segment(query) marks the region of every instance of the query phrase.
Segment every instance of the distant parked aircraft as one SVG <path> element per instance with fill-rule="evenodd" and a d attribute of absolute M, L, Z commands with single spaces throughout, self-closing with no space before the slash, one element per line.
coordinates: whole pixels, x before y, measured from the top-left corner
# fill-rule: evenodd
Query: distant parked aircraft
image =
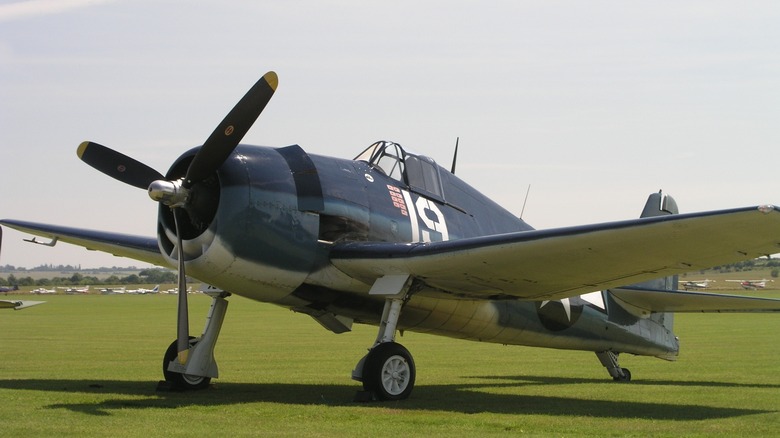
<path fill-rule="evenodd" d="M 154 294 L 159 293 L 159 289 L 160 285 L 158 284 L 152 289 L 147 289 L 143 288 L 127 290 L 126 293 L 129 294 Z"/>
<path fill-rule="evenodd" d="M 66 292 L 65 293 L 70 295 L 75 294 L 84 294 L 89 292 L 89 286 L 85 286 L 83 287 L 59 287 L 57 288 L 62 289 Z"/>
<path fill-rule="evenodd" d="M 746 290 L 750 290 L 763 289 L 766 287 L 766 282 L 773 282 L 773 280 L 762 279 L 760 280 L 725 280 L 731 282 L 739 282 L 741 287 Z"/>
<path fill-rule="evenodd" d="M 686 290 L 705 289 L 709 287 L 709 283 L 715 282 L 715 280 L 704 279 L 706 280 L 702 280 L 680 281 L 680 285 Z"/>
<path fill-rule="evenodd" d="M 15 286 L 9 287 L 6 286 L 0 287 L 0 293 L 5 293 L 7 296 L 8 292 L 17 291 L 19 290 L 18 285 L 13 285 Z"/>
<path fill-rule="evenodd" d="M 37 288 L 31 291 L 34 294 L 54 294 L 56 293 L 56 289 L 52 288 L 53 289 Z"/>

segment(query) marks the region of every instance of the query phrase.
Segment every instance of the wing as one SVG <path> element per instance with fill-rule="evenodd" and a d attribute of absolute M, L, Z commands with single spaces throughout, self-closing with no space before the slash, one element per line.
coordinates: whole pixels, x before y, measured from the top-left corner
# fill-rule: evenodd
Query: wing
<path fill-rule="evenodd" d="M 692 214 L 661 216 L 593 225 L 513 233 L 441 242 L 406 244 L 360 242 L 337 244 L 331 250 L 331 261 L 339 270 L 368 284 L 372 284 L 379 277 L 392 274 L 410 274 L 432 288 L 457 295 L 476 298 L 556 299 L 640 282 L 655 278 L 698 270 L 718 265 L 780 252 L 780 211 L 772 205 Z"/>
<path fill-rule="evenodd" d="M 683 291 L 655 290 L 628 287 L 624 288 L 609 289 L 612 296 L 620 302 L 624 308 L 628 309 L 639 315 L 646 315 L 652 312 L 686 312 L 719 313 L 746 312 L 780 312 L 780 300 L 776 299 L 710 293 Z"/>
<path fill-rule="evenodd" d="M 166 264 L 159 250 L 156 238 L 137 236 L 117 233 L 113 233 L 43 224 L 8 219 L 0 220 L 0 224 L 24 232 L 84 247 L 90 250 L 96 250 L 157 265 L 165 266 Z"/>

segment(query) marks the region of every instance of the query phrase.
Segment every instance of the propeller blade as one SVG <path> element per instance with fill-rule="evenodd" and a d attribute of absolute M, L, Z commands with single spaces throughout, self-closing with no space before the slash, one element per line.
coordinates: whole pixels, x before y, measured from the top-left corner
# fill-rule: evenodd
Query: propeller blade
<path fill-rule="evenodd" d="M 188 358 L 189 346 L 188 300 L 186 286 L 186 278 L 182 237 L 180 233 L 179 222 L 179 208 L 174 208 L 173 211 L 174 222 L 176 230 L 177 240 L 178 262 L 178 296 L 177 319 L 177 345 L 178 359 L 180 364 L 185 364 Z"/>
<path fill-rule="evenodd" d="M 132 158 L 96 143 L 85 141 L 80 144 L 77 149 L 77 154 L 82 161 L 103 173 L 115 179 L 130 185 L 146 190 L 153 181 L 165 178 L 160 173 L 148 166 Z"/>
<path fill-rule="evenodd" d="M 232 152 L 251 127 L 272 97 L 278 84 L 278 76 L 272 71 L 265 74 L 244 96 L 227 115 L 205 142 L 194 158 L 189 167 L 183 184 L 184 188 L 190 188 L 195 183 L 203 180 L 217 170 Z"/>

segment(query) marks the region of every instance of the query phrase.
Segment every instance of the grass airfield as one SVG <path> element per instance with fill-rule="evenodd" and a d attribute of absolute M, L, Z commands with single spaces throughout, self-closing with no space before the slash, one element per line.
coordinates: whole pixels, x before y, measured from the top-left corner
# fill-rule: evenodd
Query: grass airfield
<path fill-rule="evenodd" d="M 405 436 L 481 436 L 514 434 L 572 436 L 644 436 L 779 435 L 780 427 L 780 368 L 777 336 L 780 314 L 677 314 L 676 331 L 682 343 L 681 357 L 674 363 L 646 357 L 622 356 L 621 365 L 631 369 L 634 380 L 628 384 L 613 384 L 593 353 L 483 344 L 406 332 L 399 340 L 413 353 L 417 367 L 417 384 L 410 400 L 391 403 L 356 403 L 351 401 L 360 384 L 350 379 L 350 372 L 375 337 L 375 328 L 356 325 L 353 332 L 334 336 L 307 316 L 233 296 L 216 350 L 221 377 L 207 390 L 190 393 L 155 392 L 164 351 L 175 336 L 176 295 L 57 295 L 53 296 L 9 295 L 9 298 L 42 299 L 48 303 L 20 311 L 0 312 L 0 401 L 0 436 L 375 436 L 391 434 Z M 205 295 L 190 295 L 191 334 L 199 334 L 211 299 Z M 780 291 L 753 291 L 754 296 L 780 297 Z"/>

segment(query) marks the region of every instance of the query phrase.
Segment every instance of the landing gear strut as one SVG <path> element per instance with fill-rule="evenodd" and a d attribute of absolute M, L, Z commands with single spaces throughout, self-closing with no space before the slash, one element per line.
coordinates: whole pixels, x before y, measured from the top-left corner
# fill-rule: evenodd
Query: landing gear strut
<path fill-rule="evenodd" d="M 415 365 L 412 356 L 406 348 L 394 341 L 398 322 L 403 304 L 407 296 L 411 283 L 411 277 L 407 275 L 388 275 L 377 280 L 371 290 L 370 295 L 385 295 L 385 303 L 376 341 L 366 356 L 361 359 L 353 372 L 353 379 L 363 382 L 363 391 L 357 393 L 355 401 L 384 400 L 400 400 L 408 398 L 413 389 L 416 375 Z"/>
<path fill-rule="evenodd" d="M 228 302 L 225 298 L 231 294 L 217 290 L 207 293 L 212 296 L 212 302 L 207 317 L 204 331 L 200 338 L 190 337 L 188 360 L 183 364 L 178 361 L 177 340 L 173 342 L 164 355 L 163 364 L 163 374 L 168 388 L 176 390 L 196 390 L 208 387 L 211 379 L 218 377 L 218 368 L 213 355 L 215 345 L 218 338 L 227 308 Z"/>
<path fill-rule="evenodd" d="M 618 357 L 619 354 L 611 351 L 605 351 L 601 352 L 595 352 L 602 364 L 607 370 L 615 382 L 629 382 L 631 379 L 631 372 L 626 368 L 622 368 L 619 366 Z"/>

